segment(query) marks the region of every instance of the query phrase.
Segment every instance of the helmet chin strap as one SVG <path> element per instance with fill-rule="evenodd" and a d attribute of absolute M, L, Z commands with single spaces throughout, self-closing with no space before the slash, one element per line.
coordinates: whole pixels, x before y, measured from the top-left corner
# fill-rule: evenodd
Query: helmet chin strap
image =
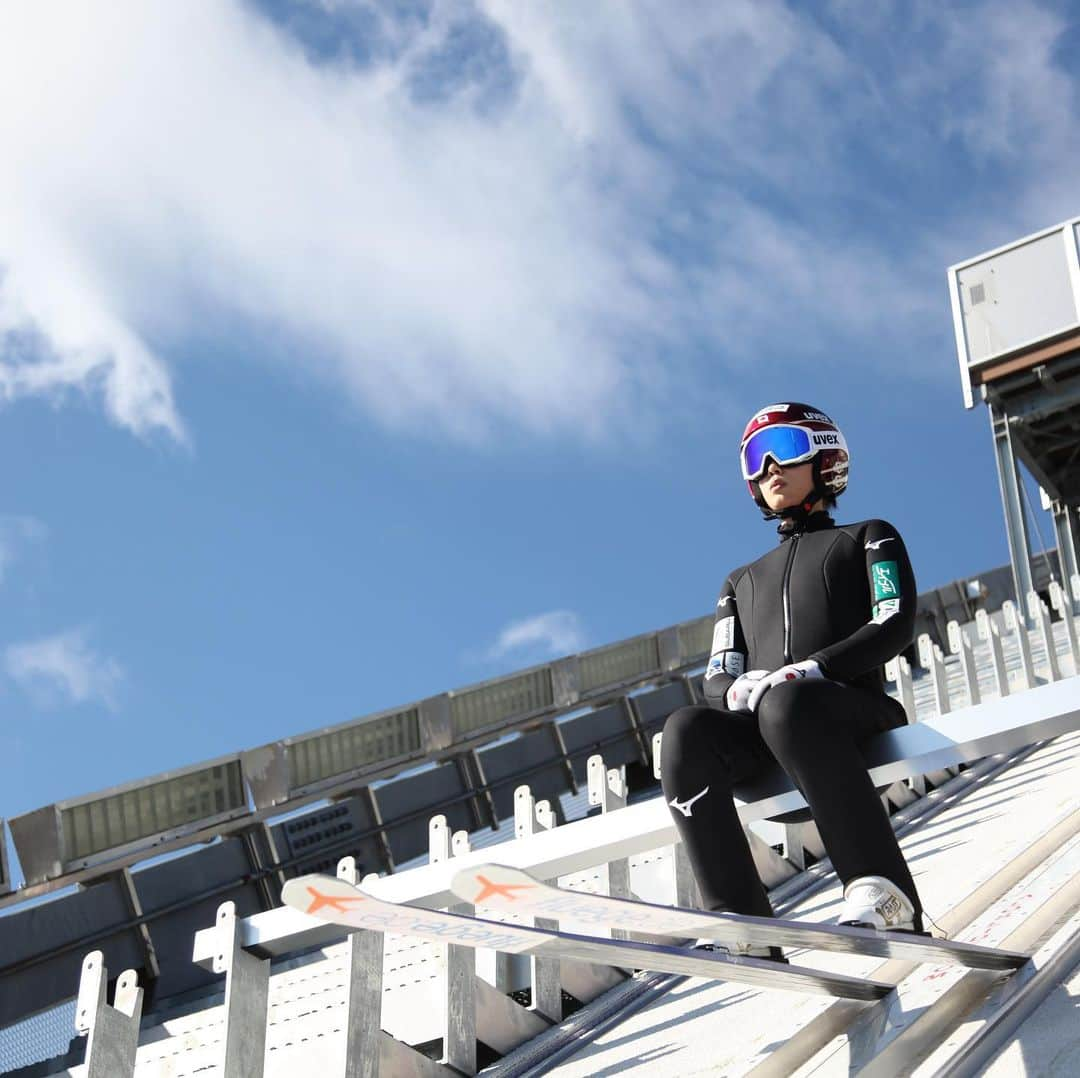
<path fill-rule="evenodd" d="M 756 500 L 763 513 L 764 520 L 780 519 L 777 530 L 780 535 L 789 535 L 803 530 L 815 506 L 830 494 L 822 482 L 820 470 L 820 457 L 815 457 L 813 461 L 812 477 L 813 483 L 810 491 L 799 505 L 791 506 L 775 511 L 768 507 L 760 493 L 760 480 L 756 483 L 758 494 Z"/>

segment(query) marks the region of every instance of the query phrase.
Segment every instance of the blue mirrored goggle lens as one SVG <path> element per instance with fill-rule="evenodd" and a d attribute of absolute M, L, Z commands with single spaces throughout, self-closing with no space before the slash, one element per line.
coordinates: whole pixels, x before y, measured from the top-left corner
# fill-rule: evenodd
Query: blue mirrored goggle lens
<path fill-rule="evenodd" d="M 763 472 L 765 459 L 771 455 L 780 465 L 796 461 L 808 455 L 811 450 L 809 435 L 805 430 L 792 427 L 771 427 L 756 433 L 752 436 L 743 449 L 743 469 L 745 478 L 749 480 L 755 479 Z"/>

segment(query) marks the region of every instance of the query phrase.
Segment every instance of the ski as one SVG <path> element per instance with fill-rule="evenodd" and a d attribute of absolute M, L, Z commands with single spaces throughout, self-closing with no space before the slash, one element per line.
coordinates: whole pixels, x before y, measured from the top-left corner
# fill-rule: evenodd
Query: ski
<path fill-rule="evenodd" d="M 520 869 L 489 863 L 460 870 L 452 879 L 451 889 L 464 901 L 504 911 L 592 925 L 632 930 L 654 935 L 702 937 L 723 945 L 795 947 L 992 970 L 1013 970 L 1024 964 L 1030 956 L 980 945 L 895 932 L 694 910 L 568 890 L 541 882 Z"/>
<path fill-rule="evenodd" d="M 546 930 L 388 902 L 335 877 L 313 873 L 286 882 L 282 892 L 283 903 L 301 912 L 345 927 L 410 935 L 437 942 L 543 957 L 582 961 L 629 969 L 639 969 L 744 983 L 755 986 L 859 1000 L 881 1000 L 894 986 L 852 976 L 791 966 L 767 960 L 651 943 L 616 940 Z"/>

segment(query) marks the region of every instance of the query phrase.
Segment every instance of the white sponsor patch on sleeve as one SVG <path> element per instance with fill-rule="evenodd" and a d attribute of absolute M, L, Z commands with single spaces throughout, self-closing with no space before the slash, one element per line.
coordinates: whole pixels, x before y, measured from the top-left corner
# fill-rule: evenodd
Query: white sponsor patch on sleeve
<path fill-rule="evenodd" d="M 718 621 L 715 626 L 711 650 L 713 654 L 730 649 L 734 646 L 735 630 L 735 616 L 729 616 Z"/>
<path fill-rule="evenodd" d="M 900 612 L 900 598 L 884 599 L 874 606 L 874 615 L 872 619 L 873 623 L 880 625 L 896 614 Z"/>
<path fill-rule="evenodd" d="M 707 681 L 714 677 L 726 672 L 725 667 L 725 655 L 716 655 L 710 659 L 705 674 L 705 680 Z"/>
<path fill-rule="evenodd" d="M 725 672 L 733 676 L 738 677 L 745 671 L 746 661 L 746 657 L 741 652 L 733 651 L 727 651 L 724 656 L 724 668 Z"/>

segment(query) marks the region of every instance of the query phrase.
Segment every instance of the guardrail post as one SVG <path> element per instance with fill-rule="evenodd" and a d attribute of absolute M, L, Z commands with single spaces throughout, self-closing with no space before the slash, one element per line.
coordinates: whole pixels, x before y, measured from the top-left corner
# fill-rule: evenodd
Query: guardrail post
<path fill-rule="evenodd" d="M 1061 675 L 1053 633 L 1051 618 L 1048 608 L 1036 592 L 1030 592 L 1027 598 L 1029 613 L 1039 632 L 1046 651 L 1048 674 L 1051 682 L 1060 680 Z"/>
<path fill-rule="evenodd" d="M 531 957 L 532 1010 L 554 1023 L 562 1020 L 562 1010 L 561 964 L 558 959 Z M 556 824 L 549 801 L 536 802 L 528 785 L 523 785 L 515 788 L 515 833 L 517 838 L 527 838 L 540 831 L 552 829 Z M 558 921 L 550 918 L 533 918 L 534 927 L 558 931 Z M 557 885 L 557 880 L 546 881 Z"/>
<path fill-rule="evenodd" d="M 75 1024 L 78 1033 L 88 1037 L 85 1068 L 86 1078 L 130 1078 L 134 1073 L 144 991 L 138 987 L 136 971 L 130 969 L 123 972 L 118 979 L 112 1007 L 105 1001 L 108 976 L 102 951 L 92 951 L 83 961 L 77 1000 Z"/>
<path fill-rule="evenodd" d="M 918 636 L 917 643 L 920 664 L 929 671 L 934 689 L 935 703 L 938 714 L 944 715 L 950 713 L 951 709 L 943 654 L 939 646 L 932 641 L 928 634 L 923 633 Z"/>
<path fill-rule="evenodd" d="M 929 671 L 934 691 L 936 709 L 939 715 L 951 714 L 952 705 L 949 693 L 946 667 L 942 650 L 926 633 L 918 635 L 917 642 L 920 664 Z M 941 771 L 931 773 L 911 779 L 911 789 L 921 796 L 925 795 L 927 781 L 936 787 L 958 772 L 956 768 L 947 768 Z"/>
<path fill-rule="evenodd" d="M 345 1078 L 378 1078 L 379 1066 L 383 981 L 384 933 L 360 929 L 348 935 L 347 1022 L 345 1032 Z M 349 856 L 341 859 L 337 866 L 337 877 L 353 885 L 360 883 L 355 857 Z"/>
<path fill-rule="evenodd" d="M 223 1044 L 222 1078 L 259 1078 L 263 1073 L 265 1051 L 270 961 L 247 953 L 241 945 L 241 931 L 234 903 L 229 900 L 218 907 L 216 919 L 217 949 L 213 962 L 213 972 L 226 976 L 224 1009 L 225 1019 L 225 1036 Z"/>
<path fill-rule="evenodd" d="M 622 768 L 606 769 L 602 755 L 597 754 L 588 758 L 587 767 L 589 803 L 594 806 L 600 806 L 603 814 L 626 806 L 627 800 L 626 786 Z M 631 898 L 629 875 L 629 862 L 627 858 L 620 858 L 606 863 L 607 893 L 614 897 Z M 612 938 L 629 939 L 629 933 L 620 928 L 611 931 Z"/>
<path fill-rule="evenodd" d="M 606 769 L 601 755 L 597 754 L 588 757 L 587 768 L 589 805 L 600 806 L 603 813 L 626 806 L 627 799 L 625 782 L 621 768 Z"/>
<path fill-rule="evenodd" d="M 885 663 L 885 675 L 887 679 L 895 683 L 909 724 L 917 722 L 911 666 L 903 655 L 899 655 Z"/>
<path fill-rule="evenodd" d="M 1000 629 L 985 610 L 981 609 L 976 612 L 976 627 L 979 638 L 988 643 L 996 686 L 1000 697 L 1007 697 L 1010 692 L 1009 680 L 1005 661 Z"/>
<path fill-rule="evenodd" d="M 1009 632 L 1015 636 L 1019 651 L 1023 684 L 1024 689 L 1036 687 L 1036 680 L 1030 642 L 1025 622 L 1017 610 L 1016 605 L 1012 600 L 1005 600 L 1002 605 L 1002 612 L 1004 623 Z"/>
<path fill-rule="evenodd" d="M 973 646 L 968 635 L 959 625 L 956 621 L 949 621 L 947 625 L 948 640 L 951 653 L 959 657 L 964 680 L 970 706 L 977 706 L 981 701 L 981 696 L 978 684 L 978 678 Z"/>
<path fill-rule="evenodd" d="M 1062 586 L 1055 580 L 1050 582 L 1049 589 L 1051 603 L 1054 609 L 1058 611 L 1064 625 L 1071 655 L 1073 659 L 1075 674 L 1080 674 L 1080 641 L 1078 637 L 1076 622 L 1072 612 L 1072 602 Z"/>
<path fill-rule="evenodd" d="M 475 1074 L 476 1067 L 476 953 L 473 948 L 448 943 L 445 948 L 446 980 L 446 996 L 443 1062 L 467 1074 Z M 443 862 L 451 858 L 452 838 L 445 815 L 436 815 L 429 821 L 429 859 L 432 864 Z M 450 907 L 451 912 L 473 915 L 475 909 L 471 904 L 461 903 Z"/>

